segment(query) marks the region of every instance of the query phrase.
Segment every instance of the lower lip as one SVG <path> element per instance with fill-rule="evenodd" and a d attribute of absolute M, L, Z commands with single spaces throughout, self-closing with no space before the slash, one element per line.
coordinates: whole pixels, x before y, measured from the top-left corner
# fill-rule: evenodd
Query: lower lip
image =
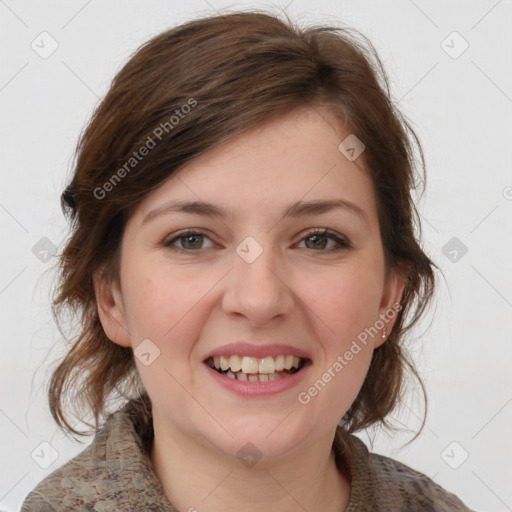
<path fill-rule="evenodd" d="M 258 397 L 275 395 L 290 389 L 298 385 L 304 378 L 309 369 L 310 363 L 305 364 L 298 372 L 276 380 L 263 382 L 259 382 L 240 381 L 236 379 L 232 379 L 221 374 L 204 363 L 206 370 L 221 386 L 230 391 L 241 396 L 245 396 Z"/>

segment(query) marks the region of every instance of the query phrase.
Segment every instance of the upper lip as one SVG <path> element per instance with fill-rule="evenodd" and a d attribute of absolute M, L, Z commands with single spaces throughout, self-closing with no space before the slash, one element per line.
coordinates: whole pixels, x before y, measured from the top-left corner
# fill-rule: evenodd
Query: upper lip
<path fill-rule="evenodd" d="M 247 342 L 237 342 L 218 347 L 207 354 L 204 361 L 214 357 L 227 356 L 235 355 L 262 358 L 269 356 L 275 357 L 279 355 L 292 355 L 304 359 L 311 359 L 308 353 L 296 347 L 284 344 L 255 344 Z"/>

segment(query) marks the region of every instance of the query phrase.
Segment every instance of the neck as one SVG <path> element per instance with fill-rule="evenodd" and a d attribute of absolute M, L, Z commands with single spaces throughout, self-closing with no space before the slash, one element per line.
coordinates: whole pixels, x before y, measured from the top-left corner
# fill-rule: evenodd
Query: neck
<path fill-rule="evenodd" d="M 299 450 L 277 459 L 267 460 L 263 458 L 249 467 L 244 466 L 239 460 L 201 444 L 177 432 L 171 432 L 154 417 L 154 439 L 151 451 L 153 469 L 169 499 L 178 510 L 209 512 L 242 509 L 248 512 L 265 511 L 294 512 L 299 509 L 331 512 L 343 510 L 348 506 L 350 494 L 350 481 L 337 468 L 331 448 L 334 432 Z"/>

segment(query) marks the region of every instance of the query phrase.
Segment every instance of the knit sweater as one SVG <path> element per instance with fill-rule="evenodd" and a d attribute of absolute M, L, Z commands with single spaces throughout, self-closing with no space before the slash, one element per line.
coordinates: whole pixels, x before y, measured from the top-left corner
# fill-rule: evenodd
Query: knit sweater
<path fill-rule="evenodd" d="M 151 422 L 144 421 L 140 412 L 140 403 L 132 400 L 121 409 L 110 415 L 89 446 L 76 456 L 42 480 L 26 498 L 20 512 L 62 512 L 66 511 L 123 512 L 146 511 L 179 512 L 170 501 L 152 469 L 148 456 L 153 437 L 153 430 Z M 426 476 L 393 459 L 369 452 L 365 444 L 357 436 L 344 434 L 338 429 L 333 447 L 337 466 L 348 472 L 351 482 L 350 502 L 344 512 L 442 512 L 447 511 L 472 512 L 461 500 L 438 485 Z"/>

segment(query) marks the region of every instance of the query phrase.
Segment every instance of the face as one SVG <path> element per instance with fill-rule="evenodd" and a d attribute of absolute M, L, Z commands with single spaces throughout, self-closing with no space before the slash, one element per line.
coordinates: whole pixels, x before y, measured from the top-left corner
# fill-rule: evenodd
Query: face
<path fill-rule="evenodd" d="M 393 305 L 399 303 L 404 284 L 394 272 L 386 277 L 373 183 L 363 165 L 364 154 L 352 162 L 337 148 L 350 133 L 329 108 L 301 108 L 252 129 L 194 160 L 145 198 L 128 221 L 122 241 L 120 264 L 120 288 L 95 278 L 100 317 L 106 333 L 113 342 L 134 348 L 139 375 L 152 401 L 154 418 L 170 432 L 199 445 L 234 455 L 249 441 L 267 458 L 279 457 L 333 434 L 337 424 L 357 396 L 369 368 L 373 350 L 382 343 L 382 324 L 389 334 L 393 324 Z M 224 214 L 212 214 L 208 208 L 172 207 L 177 202 L 208 202 Z M 335 200 L 339 206 L 330 208 L 299 205 Z"/>

